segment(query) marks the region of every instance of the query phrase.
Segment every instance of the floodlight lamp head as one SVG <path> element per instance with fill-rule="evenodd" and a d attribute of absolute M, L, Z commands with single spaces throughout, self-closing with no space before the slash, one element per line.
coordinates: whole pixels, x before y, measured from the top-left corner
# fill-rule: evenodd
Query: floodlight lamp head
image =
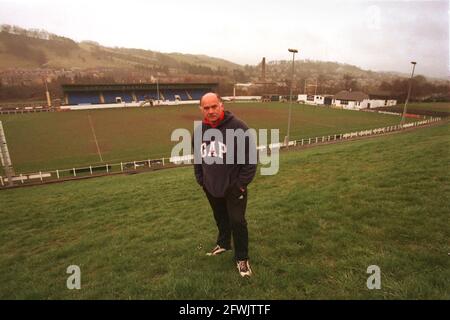
<path fill-rule="evenodd" d="M 288 50 L 289 52 L 298 53 L 298 50 L 297 49 L 289 48 Z"/>
<path fill-rule="evenodd" d="M 413 61 L 410 63 L 414 65 L 418 63 L 414 61 Z"/>

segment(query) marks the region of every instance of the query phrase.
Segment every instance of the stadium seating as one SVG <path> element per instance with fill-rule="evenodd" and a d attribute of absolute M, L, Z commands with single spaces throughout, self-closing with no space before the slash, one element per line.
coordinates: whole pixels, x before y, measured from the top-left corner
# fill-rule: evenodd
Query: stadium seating
<path fill-rule="evenodd" d="M 111 91 L 83 92 L 72 91 L 68 93 L 68 104 L 72 105 L 85 104 L 99 104 L 103 103 L 108 104 L 114 104 L 118 102 L 117 98 L 121 97 L 121 102 L 132 103 L 134 94 L 137 101 L 144 101 L 149 99 L 158 100 L 157 91 L 153 89 L 147 90 L 140 89 L 140 90 L 121 91 L 109 90 Z M 160 96 L 160 100 L 176 101 L 178 99 L 182 101 L 198 100 L 207 92 L 211 89 L 185 89 L 181 88 L 179 89 L 159 89 Z M 100 97 L 100 92 L 104 96 L 102 101 Z"/>
<path fill-rule="evenodd" d="M 201 97 L 206 93 L 208 92 L 205 90 L 190 90 L 189 93 L 191 96 L 193 100 L 200 100 Z"/>
<path fill-rule="evenodd" d="M 144 101 L 147 99 L 157 100 L 157 92 L 141 91 L 137 91 L 136 94 L 137 100 L 140 101 Z"/>
<path fill-rule="evenodd" d="M 190 100 L 185 90 L 174 90 L 174 95 L 178 95 L 183 101 Z"/>
<path fill-rule="evenodd" d="M 99 104 L 100 102 L 99 94 L 95 93 L 87 92 L 71 92 L 68 96 L 68 100 L 69 104 L 75 105 L 82 104 Z"/>
<path fill-rule="evenodd" d="M 177 95 L 178 90 L 174 90 L 166 89 L 168 90 L 164 90 L 163 93 L 165 100 L 173 101 L 177 100 L 175 98 L 175 95 Z"/>
<path fill-rule="evenodd" d="M 112 91 L 112 92 L 103 92 L 104 102 L 108 104 L 115 103 L 116 103 L 116 97 L 121 97 L 122 101 L 125 102 L 129 103 L 133 101 L 132 96 L 130 93 L 121 92 L 117 92 Z"/>

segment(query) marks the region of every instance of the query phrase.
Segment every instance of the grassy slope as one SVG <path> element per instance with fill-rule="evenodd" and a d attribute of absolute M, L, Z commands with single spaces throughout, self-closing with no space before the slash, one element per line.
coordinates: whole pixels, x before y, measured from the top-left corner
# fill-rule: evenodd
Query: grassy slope
<path fill-rule="evenodd" d="M 19 68 L 35 68 L 40 67 L 45 63 L 47 67 L 58 68 L 96 68 L 100 67 L 121 68 L 132 68 L 136 65 L 157 66 L 165 65 L 172 67 L 177 67 L 180 62 L 195 65 L 207 66 L 217 70 L 217 67 L 232 69 L 242 69 L 242 66 L 226 60 L 202 55 L 163 53 L 148 50 L 104 47 L 100 45 L 94 45 L 86 43 L 77 43 L 68 39 L 66 41 L 54 40 L 45 40 L 19 35 L 8 34 L 4 32 L 0 32 L 0 69 L 7 69 L 13 66 Z"/>
<path fill-rule="evenodd" d="M 408 107 L 408 110 L 415 110 L 415 109 L 431 111 L 439 111 L 443 112 L 450 113 L 450 103 L 443 103 L 437 102 L 439 103 L 409 103 L 407 107 Z M 403 108 L 403 104 L 399 106 Z"/>
<path fill-rule="evenodd" d="M 171 132 L 176 128 L 186 128 L 193 131 L 193 120 L 200 120 L 200 113 L 196 106 L 172 106 L 170 107 L 154 108 L 78 111 L 74 112 L 44 113 L 17 115 L 0 115 L 5 129 L 12 161 L 17 172 L 28 172 L 36 170 L 64 169 L 98 163 L 99 159 L 88 118 L 90 114 L 104 161 L 117 163 L 121 161 L 152 159 L 170 155 L 171 150 L 175 143 L 170 141 Z M 296 139 L 343 133 L 354 130 L 369 129 L 398 124 L 400 118 L 395 116 L 308 106 L 294 105 L 292 111 L 291 138 Z M 227 108 L 244 120 L 253 128 L 279 128 L 281 142 L 286 134 L 288 114 L 288 104 L 278 103 L 263 104 L 258 103 L 227 104 Z"/>
<path fill-rule="evenodd" d="M 230 253 L 213 258 L 203 255 L 213 245 L 216 231 L 207 201 L 194 181 L 191 167 L 129 176 L 109 177 L 61 184 L 4 191 L 0 192 L 0 243 L 0 268 L 1 298 L 76 299 L 82 298 L 221 299 L 321 299 L 350 298 L 387 299 L 450 299 L 449 220 L 449 124 L 396 135 L 281 154 L 280 174 L 268 177 L 258 176 L 249 191 L 248 217 L 250 237 L 250 252 L 256 277 L 248 280 L 239 279 Z M 66 268 L 73 264 L 80 265 L 82 274 L 82 289 L 76 292 L 66 289 Z M 377 264 L 382 272 L 382 290 L 367 290 L 367 266 Z"/>
<path fill-rule="evenodd" d="M 407 112 L 410 113 L 414 113 L 421 114 L 421 112 L 428 112 L 433 111 L 443 115 L 444 116 L 450 116 L 450 103 L 434 102 L 435 103 L 432 102 L 428 103 L 408 103 L 407 108 Z M 393 107 L 389 107 L 386 109 L 393 110 L 394 110 L 398 112 L 403 112 L 404 106 L 404 104 L 398 104 L 397 106 Z"/>

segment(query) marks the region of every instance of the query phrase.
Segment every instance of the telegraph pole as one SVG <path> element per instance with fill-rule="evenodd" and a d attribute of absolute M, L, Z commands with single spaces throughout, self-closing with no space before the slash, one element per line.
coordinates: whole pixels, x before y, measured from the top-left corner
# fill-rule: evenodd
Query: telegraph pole
<path fill-rule="evenodd" d="M 15 174 L 14 171 L 9 154 L 6 139 L 3 128 L 2 121 L 0 121 L 0 149 L 1 161 L 5 171 L 8 181 L 9 186 L 13 186 L 14 184 L 12 178 Z"/>

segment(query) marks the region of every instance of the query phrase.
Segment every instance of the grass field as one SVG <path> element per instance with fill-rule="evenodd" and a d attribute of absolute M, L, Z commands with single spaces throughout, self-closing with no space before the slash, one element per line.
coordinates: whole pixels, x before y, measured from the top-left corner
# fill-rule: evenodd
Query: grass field
<path fill-rule="evenodd" d="M 255 276 L 250 279 L 240 279 L 229 252 L 219 257 L 206 257 L 204 253 L 214 245 L 216 230 L 208 203 L 194 179 L 191 167 L 180 168 L 128 176 L 109 177 L 51 185 L 0 191 L 0 298 L 7 299 L 338 299 L 450 299 L 450 240 L 449 217 L 450 145 L 449 124 L 443 125 L 372 139 L 349 142 L 281 154 L 279 174 L 272 176 L 258 176 L 250 186 L 247 216 L 250 236 L 250 254 Z M 81 290 L 67 290 L 66 285 L 66 267 L 77 264 L 81 269 Z M 381 270 L 381 290 L 368 290 L 366 285 L 368 265 L 378 265 Z"/>
<path fill-rule="evenodd" d="M 11 156 L 16 172 L 29 172 L 71 168 L 75 166 L 101 164 L 89 119 L 90 115 L 104 163 L 116 163 L 126 161 L 152 159 L 170 155 L 171 150 L 175 143 L 170 141 L 170 135 L 175 128 L 186 128 L 193 131 L 193 121 L 201 118 L 197 106 L 171 106 L 156 108 L 144 108 L 97 110 L 51 113 L 43 113 L 16 115 L 0 115 L 5 129 Z M 401 118 L 395 116 L 309 106 L 294 104 L 292 114 L 291 139 L 297 139 L 342 133 L 359 130 L 369 129 L 398 124 Z M 282 141 L 286 133 L 288 114 L 288 103 L 237 103 L 225 105 L 227 108 L 247 122 L 249 126 L 255 128 L 280 128 L 280 140 Z"/>
<path fill-rule="evenodd" d="M 440 116 L 442 117 L 446 116 L 450 116 L 450 103 L 444 103 L 438 102 L 440 103 L 408 103 L 407 108 L 407 112 L 410 113 L 430 115 Z M 403 112 L 404 104 L 398 104 L 397 106 L 384 108 L 382 109 L 387 109 L 398 112 Z"/>

